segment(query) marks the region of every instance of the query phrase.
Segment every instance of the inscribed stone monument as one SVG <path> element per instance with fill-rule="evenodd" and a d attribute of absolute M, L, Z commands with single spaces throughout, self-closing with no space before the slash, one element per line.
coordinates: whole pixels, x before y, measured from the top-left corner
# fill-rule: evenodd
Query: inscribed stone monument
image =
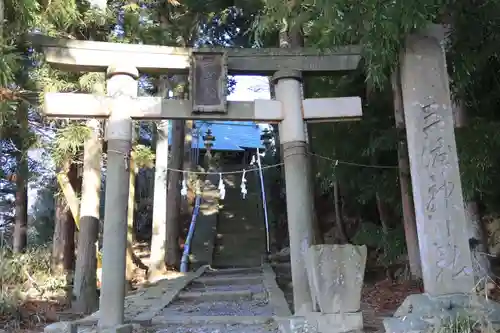
<path fill-rule="evenodd" d="M 467 236 L 467 223 L 464 208 L 461 183 L 455 139 L 449 85 L 444 52 L 441 44 L 442 36 L 436 35 L 435 30 L 409 36 L 401 65 L 401 79 L 412 181 L 425 291 L 434 296 L 456 293 L 467 293 L 472 291 L 474 286 L 471 257 Z"/>

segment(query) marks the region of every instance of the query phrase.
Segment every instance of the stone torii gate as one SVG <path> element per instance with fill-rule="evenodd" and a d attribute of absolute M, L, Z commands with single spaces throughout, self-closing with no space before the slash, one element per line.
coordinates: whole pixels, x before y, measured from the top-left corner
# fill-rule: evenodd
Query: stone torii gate
<path fill-rule="evenodd" d="M 99 323 L 100 328 L 111 328 L 124 323 L 126 232 L 127 201 L 129 188 L 127 168 L 132 136 L 132 119 L 150 120 L 171 119 L 200 119 L 275 122 L 281 122 L 280 137 L 284 153 L 288 222 L 289 226 L 295 313 L 312 311 L 312 303 L 304 260 L 304 255 L 311 242 L 313 214 L 308 179 L 304 174 L 307 161 L 304 121 L 326 121 L 361 118 L 362 112 L 360 97 L 325 98 L 301 99 L 301 73 L 314 74 L 325 74 L 356 69 L 360 58 L 359 48 L 351 47 L 323 52 L 306 49 L 194 49 L 160 46 L 121 44 L 101 42 L 54 39 L 36 34 L 31 39 L 35 45 L 41 46 L 49 63 L 59 69 L 73 71 L 107 71 L 107 96 L 98 96 L 74 93 L 47 93 L 45 97 L 44 112 L 46 116 L 60 118 L 107 118 L 108 162 L 107 183 L 116 185 L 106 187 L 103 245 L 103 263 Z M 191 89 L 191 100 L 168 100 L 157 97 L 137 97 L 139 71 L 150 74 L 169 73 L 190 73 Z M 234 74 L 272 75 L 276 86 L 276 100 L 256 100 L 252 102 L 227 102 L 225 95 L 227 73 Z"/>

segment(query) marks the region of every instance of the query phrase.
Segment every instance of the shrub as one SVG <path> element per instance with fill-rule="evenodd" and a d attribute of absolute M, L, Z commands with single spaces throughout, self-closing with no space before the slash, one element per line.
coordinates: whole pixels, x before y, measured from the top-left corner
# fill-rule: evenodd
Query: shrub
<path fill-rule="evenodd" d="M 66 285 L 65 277 L 54 275 L 51 270 L 51 247 L 46 245 L 28 249 L 24 254 L 14 254 L 9 250 L 5 248 L 0 249 L 0 316 L 4 318 L 7 317 L 18 316 L 20 306 L 28 299 L 49 299 L 62 294 Z"/>
<path fill-rule="evenodd" d="M 491 324 L 487 319 L 485 315 L 473 315 L 464 313 L 454 318 L 443 321 L 440 326 L 432 329 L 430 333 L 495 333 L 496 331 Z"/>

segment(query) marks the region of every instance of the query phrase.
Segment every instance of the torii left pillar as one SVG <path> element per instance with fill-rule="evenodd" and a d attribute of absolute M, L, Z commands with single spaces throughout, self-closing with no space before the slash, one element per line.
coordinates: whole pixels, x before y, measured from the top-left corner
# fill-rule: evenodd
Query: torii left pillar
<path fill-rule="evenodd" d="M 124 303 L 126 283 L 125 273 L 126 265 L 128 197 L 129 191 L 129 166 L 132 136 L 132 120 L 130 116 L 131 100 L 137 97 L 138 84 L 137 80 L 139 76 L 138 70 L 134 67 L 123 65 L 107 67 L 107 95 L 113 97 L 107 126 L 106 135 L 108 143 L 105 200 L 105 209 L 103 239 L 102 278 L 98 325 L 100 329 L 113 328 L 124 323 Z"/>
<path fill-rule="evenodd" d="M 314 311 L 305 262 L 305 253 L 311 244 L 313 235 L 312 225 L 314 212 L 312 203 L 310 178 L 304 175 L 305 170 L 308 170 L 307 147 L 304 129 L 304 112 L 301 89 L 302 76 L 301 72 L 293 70 L 282 70 L 275 73 L 272 80 L 275 85 L 275 91 L 276 99 L 282 103 L 283 119 L 280 125 L 280 140 L 282 145 L 285 176 L 287 214 L 290 243 L 290 253 L 293 289 L 294 308 L 296 316 Z"/>

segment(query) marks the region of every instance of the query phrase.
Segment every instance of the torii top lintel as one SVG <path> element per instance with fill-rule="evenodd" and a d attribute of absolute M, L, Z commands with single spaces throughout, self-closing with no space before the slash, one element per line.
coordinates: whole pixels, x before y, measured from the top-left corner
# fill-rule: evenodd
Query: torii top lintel
<path fill-rule="evenodd" d="M 129 44 L 61 39 L 54 38 L 38 34 L 32 34 L 28 37 L 34 45 L 42 48 L 47 62 L 57 69 L 77 72 L 81 71 L 94 72 L 103 72 L 118 59 L 125 59 L 136 67 L 140 72 L 149 74 L 168 73 L 177 74 L 189 72 L 191 53 L 196 49 L 177 47 L 136 44 Z M 308 48 L 291 49 L 277 48 L 202 48 L 195 51 L 224 51 L 227 55 L 227 66 L 229 74 L 247 75 L 271 75 L 278 70 L 287 69 L 301 70 L 304 74 L 326 74 L 341 71 L 348 71 L 356 69 L 360 60 L 360 46 L 346 46 L 332 50 L 319 50 Z"/>

